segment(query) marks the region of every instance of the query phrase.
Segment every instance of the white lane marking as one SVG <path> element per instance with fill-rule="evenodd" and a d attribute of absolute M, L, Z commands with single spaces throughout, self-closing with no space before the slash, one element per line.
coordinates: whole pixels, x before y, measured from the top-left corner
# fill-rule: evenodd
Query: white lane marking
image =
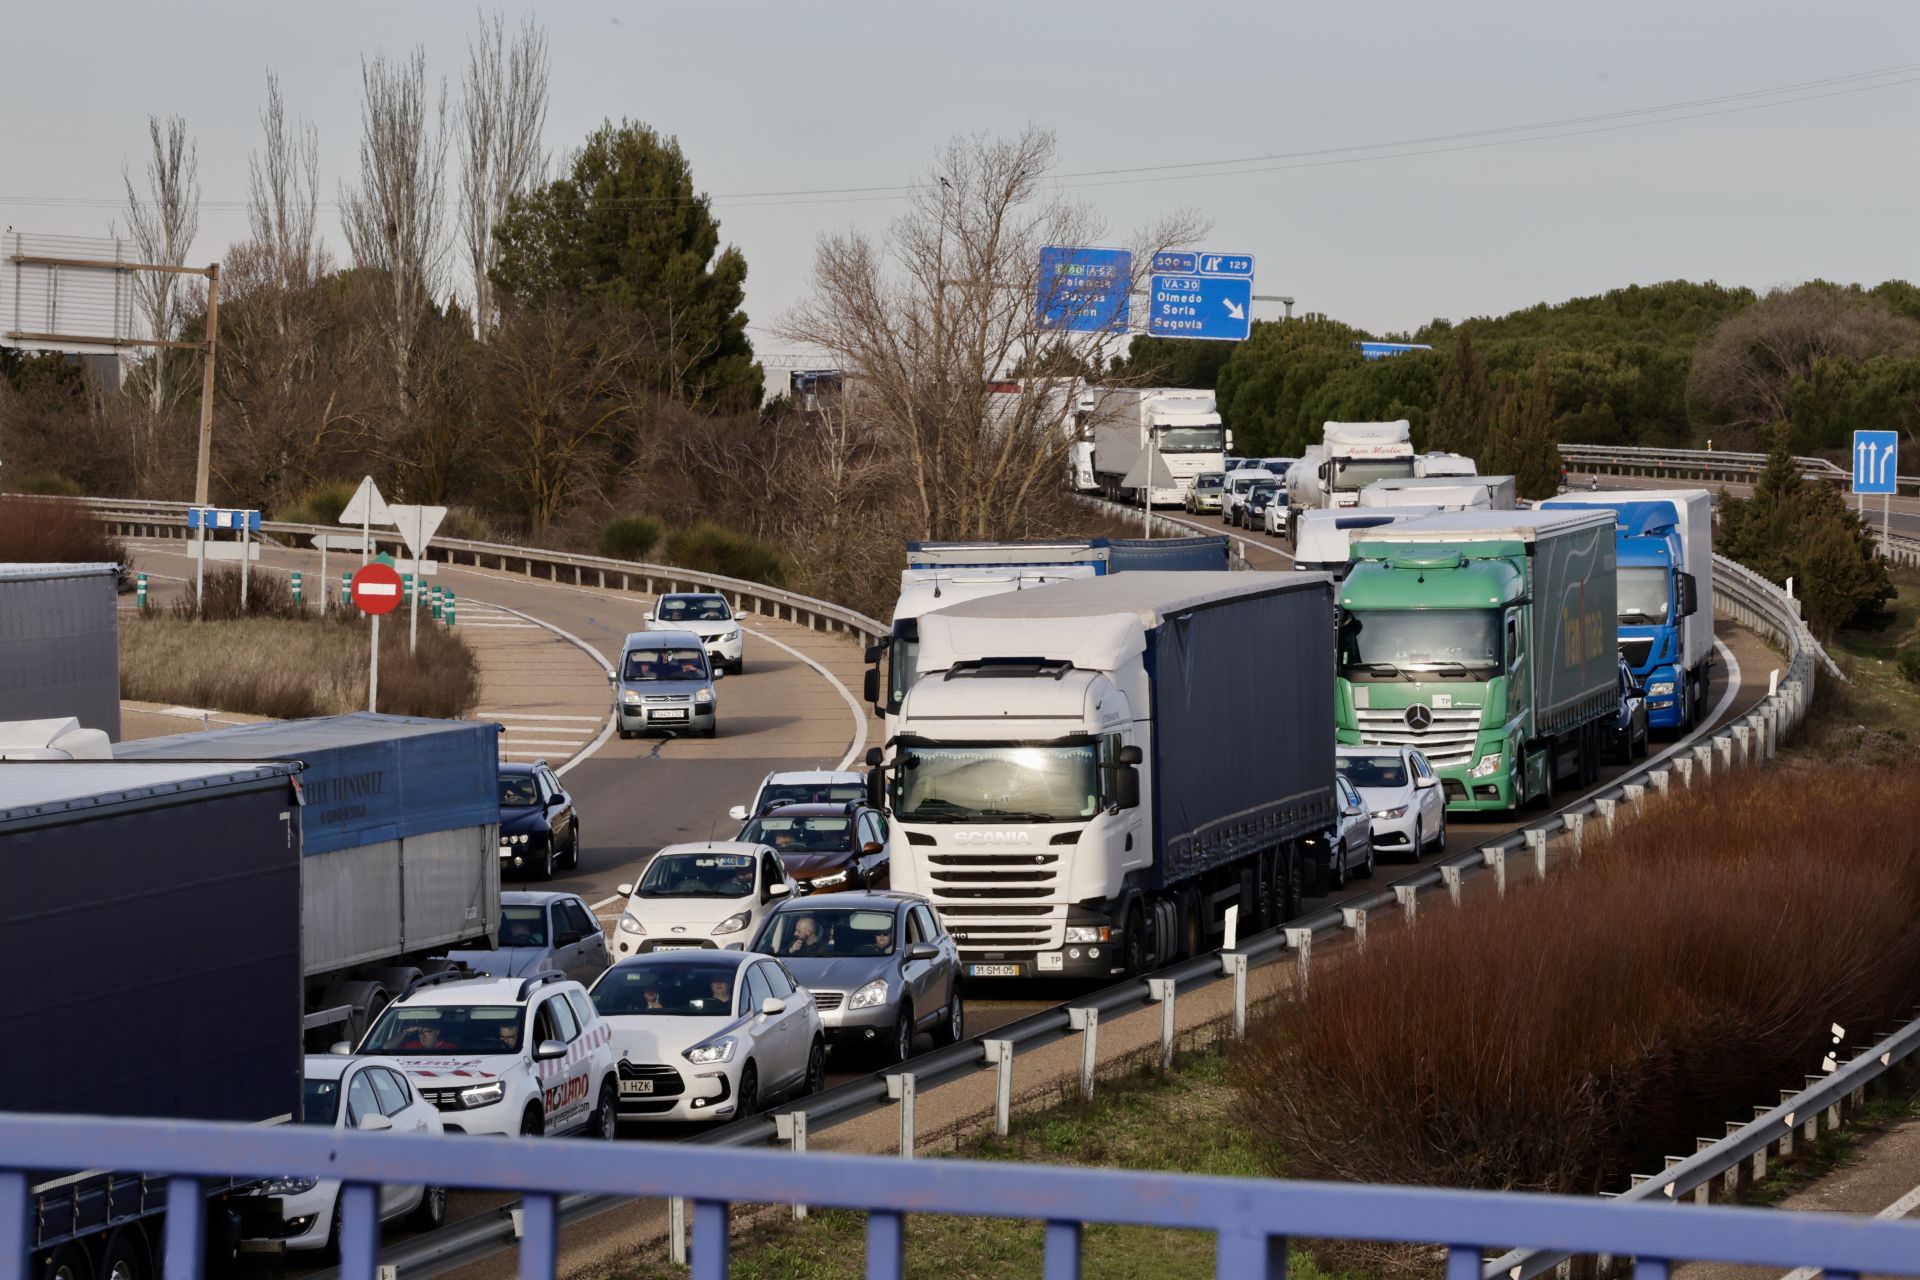
<path fill-rule="evenodd" d="M 505 623 L 475 622 L 468 620 L 461 620 L 456 623 L 456 629 L 538 629 L 537 624 L 525 623 Z"/>
<path fill-rule="evenodd" d="M 1185 526 L 1199 533 L 1210 534 L 1217 532 L 1249 547 L 1253 547 L 1284 558 L 1291 564 L 1295 560 L 1292 555 L 1269 542 L 1257 541 L 1233 531 L 1233 527 L 1224 525 L 1218 530 L 1210 529 L 1183 515 L 1171 516 L 1156 512 L 1163 518 Z"/>
<path fill-rule="evenodd" d="M 1875 1215 L 1875 1220 L 1887 1220 L 1903 1218 L 1920 1205 L 1920 1187 L 1915 1187 Z M 1802 1267 L 1786 1274 L 1780 1280 L 1809 1280 L 1822 1274 L 1822 1270 L 1818 1268 Z"/>
<path fill-rule="evenodd" d="M 1683 750 L 1690 750 L 1700 738 L 1711 734 L 1715 725 L 1738 694 L 1742 679 L 1742 672 L 1739 662 L 1724 643 L 1716 639 L 1715 648 L 1727 673 L 1722 693 L 1711 713 L 1705 717 L 1698 729 L 1647 760 L 1642 768 L 1649 768 Z"/>
<path fill-rule="evenodd" d="M 588 642 L 558 626 L 512 608 L 497 604 L 493 606 L 533 624 L 550 631 L 573 644 L 593 658 L 603 671 L 612 667 L 611 662 Z M 612 736 L 616 723 L 614 710 L 611 706 L 599 734 L 591 743 L 577 751 L 553 771 L 558 775 L 563 775 L 606 743 Z"/>
<path fill-rule="evenodd" d="M 590 905 L 594 911 L 598 912 L 610 905 L 624 900 L 624 895 L 615 894 Z"/>
<path fill-rule="evenodd" d="M 543 722 L 581 722 L 595 724 L 601 724 L 604 717 L 555 714 L 529 713 L 510 713 L 499 712 L 491 713 L 493 718 L 504 720 L 531 720 Z"/>

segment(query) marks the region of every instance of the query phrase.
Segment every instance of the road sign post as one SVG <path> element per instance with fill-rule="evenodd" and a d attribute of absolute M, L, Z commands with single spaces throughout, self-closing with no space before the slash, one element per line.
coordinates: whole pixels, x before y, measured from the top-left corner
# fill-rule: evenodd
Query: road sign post
<path fill-rule="evenodd" d="M 409 653 L 413 653 L 417 645 L 419 602 L 418 578 L 423 574 L 419 564 L 426 560 L 426 550 L 434 533 L 445 518 L 448 509 L 443 506 L 399 505 L 388 508 L 391 521 L 398 529 L 413 558 L 415 571 L 409 579 L 415 584 L 409 595 Z"/>
<path fill-rule="evenodd" d="M 378 671 L 380 617 L 400 605 L 402 587 L 400 575 L 389 565 L 373 560 L 352 575 L 349 594 L 354 605 L 371 617 L 371 632 L 369 674 L 369 713 L 377 710 Z"/>
<path fill-rule="evenodd" d="M 339 516 L 338 523 L 346 525 L 360 524 L 362 533 L 362 565 L 372 558 L 370 532 L 372 524 L 389 525 L 394 522 L 389 510 L 371 476 L 366 476 Z"/>
<path fill-rule="evenodd" d="M 1856 430 L 1853 434 L 1852 492 L 1859 497 L 1864 515 L 1864 495 L 1880 495 L 1883 500 L 1883 554 L 1891 547 L 1890 528 L 1890 498 L 1898 488 L 1898 432 L 1886 430 Z"/>

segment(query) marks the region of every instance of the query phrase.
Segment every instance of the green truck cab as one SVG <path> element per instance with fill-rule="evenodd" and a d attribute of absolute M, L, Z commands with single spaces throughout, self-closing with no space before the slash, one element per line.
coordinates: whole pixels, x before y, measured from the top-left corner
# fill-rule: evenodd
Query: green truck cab
<path fill-rule="evenodd" d="M 1616 590 L 1613 530 L 1605 512 L 1534 510 L 1442 513 L 1369 531 L 1351 546 L 1352 567 L 1341 588 L 1335 737 L 1341 744 L 1410 746 L 1421 751 L 1436 769 L 1451 811 L 1508 810 L 1552 795 L 1558 785 L 1597 782 L 1603 736 L 1618 707 Z"/>

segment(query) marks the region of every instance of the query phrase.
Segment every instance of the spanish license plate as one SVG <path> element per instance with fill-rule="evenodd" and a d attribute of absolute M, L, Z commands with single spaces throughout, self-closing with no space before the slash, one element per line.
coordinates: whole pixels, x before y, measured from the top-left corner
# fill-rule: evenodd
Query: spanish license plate
<path fill-rule="evenodd" d="M 1017 964 L 981 964 L 977 963 L 968 965 L 968 974 L 972 977 L 988 978 L 993 977 L 1020 977 L 1023 969 Z"/>
<path fill-rule="evenodd" d="M 653 948 L 654 952 L 674 951 L 696 949 L 702 949 L 698 943 L 658 943 Z"/>
<path fill-rule="evenodd" d="M 620 1084 L 620 1092 L 624 1095 L 649 1095 L 653 1093 L 655 1082 L 650 1080 L 622 1080 Z"/>
<path fill-rule="evenodd" d="M 664 709 L 650 712 L 650 719 L 658 721 L 686 721 L 691 713 L 687 709 L 681 708 L 679 709 Z"/>

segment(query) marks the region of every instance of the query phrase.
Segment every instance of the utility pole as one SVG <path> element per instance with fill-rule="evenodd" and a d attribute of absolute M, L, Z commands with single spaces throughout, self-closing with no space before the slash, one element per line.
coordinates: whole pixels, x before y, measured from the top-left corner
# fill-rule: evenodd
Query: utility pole
<path fill-rule="evenodd" d="M 216 366 L 218 285 L 219 266 L 216 262 L 205 270 L 208 283 L 205 340 L 203 351 L 203 379 L 195 488 L 195 503 L 204 506 L 208 501 L 210 466 L 210 454 Z"/>

